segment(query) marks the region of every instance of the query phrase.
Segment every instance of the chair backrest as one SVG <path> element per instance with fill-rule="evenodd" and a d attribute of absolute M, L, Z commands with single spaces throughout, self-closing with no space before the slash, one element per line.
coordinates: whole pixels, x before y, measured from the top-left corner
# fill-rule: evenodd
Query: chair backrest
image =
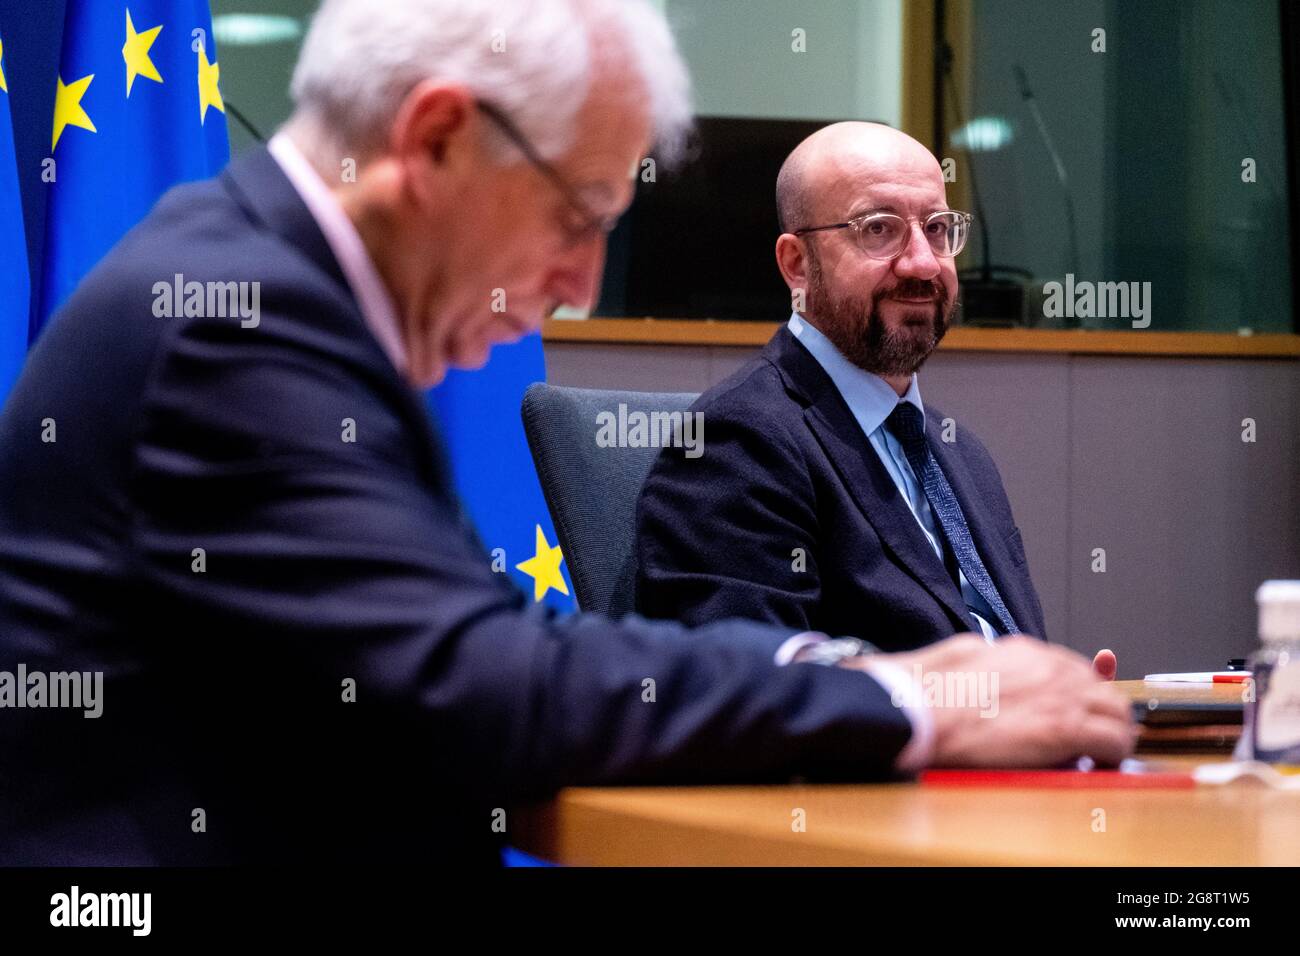
<path fill-rule="evenodd" d="M 635 511 L 641 487 L 660 451 L 660 447 L 601 447 L 597 440 L 602 413 L 611 413 L 616 421 L 635 412 L 684 413 L 698 396 L 690 393 L 654 393 L 569 388 L 536 383 L 527 389 L 521 406 L 524 426 L 541 485 L 582 610 L 618 615 L 633 610 L 636 572 Z"/>

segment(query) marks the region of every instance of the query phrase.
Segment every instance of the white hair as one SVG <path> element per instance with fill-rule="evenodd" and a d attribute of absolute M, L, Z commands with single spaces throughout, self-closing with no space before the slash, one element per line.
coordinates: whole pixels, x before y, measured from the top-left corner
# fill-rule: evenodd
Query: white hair
<path fill-rule="evenodd" d="M 545 157 L 554 159 L 572 146 L 577 136 L 576 119 L 593 83 L 596 59 L 620 61 L 638 87 L 655 136 L 657 159 L 667 165 L 679 158 L 691 122 L 690 79 L 663 14 L 645 0 L 324 0 L 308 31 L 292 79 L 291 91 L 296 107 L 294 122 L 308 124 L 342 154 L 367 154 L 381 148 L 402 101 L 421 80 L 434 79 L 459 83 L 503 111 Z M 493 153 L 505 160 L 505 142 L 494 138 Z"/>

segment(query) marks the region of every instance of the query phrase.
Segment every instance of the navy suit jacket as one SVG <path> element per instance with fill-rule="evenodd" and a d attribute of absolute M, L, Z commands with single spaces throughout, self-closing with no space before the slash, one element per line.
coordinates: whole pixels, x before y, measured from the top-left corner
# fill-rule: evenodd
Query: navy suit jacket
<path fill-rule="evenodd" d="M 638 505 L 637 611 L 696 625 L 736 616 L 803 629 L 858 636 L 887 651 L 911 650 L 973 627 L 964 599 L 830 377 L 785 326 L 751 362 L 701 396 L 692 408 L 703 413 L 703 453 L 694 459 L 671 447 L 662 452 L 645 483 Z M 936 459 L 954 489 L 986 567 L 1022 631 L 1044 637 L 1043 616 L 1000 476 L 986 449 L 970 430 L 958 425 L 953 443 L 940 440 L 943 412 L 927 404 L 926 429 Z"/>
<path fill-rule="evenodd" d="M 912 730 L 879 684 L 851 670 L 772 662 L 790 630 L 731 620 L 690 635 L 677 624 L 546 613 L 498 574 L 463 519 L 421 395 L 406 385 L 370 333 L 322 233 L 273 158 L 258 149 L 211 181 L 174 189 L 88 276 L 45 330 L 0 418 L 0 670 L 103 671 L 103 716 L 36 708 L 0 711 L 0 863 L 191 863 L 316 860 L 493 862 L 512 829 L 507 807 L 566 785 L 885 777 Z M 237 317 L 154 317 L 155 285 L 187 281 L 260 281 L 261 323 L 246 329 Z M 343 441 L 345 418 L 355 423 L 355 442 Z"/>

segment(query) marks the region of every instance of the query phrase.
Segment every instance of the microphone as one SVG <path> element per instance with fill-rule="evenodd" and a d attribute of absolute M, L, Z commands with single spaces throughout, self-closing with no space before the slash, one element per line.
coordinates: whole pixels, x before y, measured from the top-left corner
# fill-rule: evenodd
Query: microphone
<path fill-rule="evenodd" d="M 995 264 L 991 254 L 990 230 L 978 182 L 974 151 L 968 147 L 969 159 L 968 179 L 974 211 L 974 223 L 979 237 L 981 260 L 978 270 L 965 270 L 961 276 L 961 321 L 970 325 L 995 326 L 1019 325 L 1028 321 L 1025 311 L 1025 281 L 1031 277 L 1029 271 L 1012 266 Z M 936 52 L 946 84 L 948 96 L 957 126 L 965 127 L 967 119 L 959 91 L 954 78 L 952 48 L 941 41 Z"/>
<path fill-rule="evenodd" d="M 969 175 L 971 196 L 974 209 L 976 225 L 979 231 L 981 250 L 981 281 L 987 284 L 992 280 L 993 267 L 990 252 L 990 239 L 981 196 L 978 187 L 973 152 L 969 160 L 970 171 Z M 957 121 L 959 128 L 965 125 L 967 120 L 953 76 L 951 52 L 945 45 L 945 55 L 943 59 L 943 68 Z"/>
<path fill-rule="evenodd" d="M 1012 68 L 1020 94 L 1033 118 L 1041 139 L 1046 147 L 1052 161 L 1063 193 L 1067 223 L 1069 250 L 1069 271 L 1078 274 L 1079 258 L 1076 218 L 1073 198 L 1064 164 L 1055 146 L 1046 123 L 1038 106 L 1036 98 L 1031 88 L 1025 70 L 1017 62 Z M 1078 324 L 1077 319 L 1071 324 Z"/>
<path fill-rule="evenodd" d="M 229 99 L 225 99 L 224 104 L 226 110 L 249 134 L 258 144 L 264 144 L 267 140 L 262 134 Z"/>

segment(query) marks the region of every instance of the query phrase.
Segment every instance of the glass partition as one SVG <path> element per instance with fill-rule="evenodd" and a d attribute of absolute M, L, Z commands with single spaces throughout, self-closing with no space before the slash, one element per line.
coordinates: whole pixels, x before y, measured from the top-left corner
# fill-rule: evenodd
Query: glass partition
<path fill-rule="evenodd" d="M 693 75 L 701 135 L 698 160 L 677 173 L 662 171 L 638 183 L 638 201 L 612 238 L 599 315 L 778 320 L 789 310 L 770 250 L 776 234 L 772 182 L 783 151 L 820 123 L 857 117 L 898 125 L 927 142 L 946 163 L 950 205 L 977 213 L 976 233 L 957 262 L 963 274 L 963 320 L 969 325 L 1177 331 L 1294 332 L 1294 143 L 1288 144 L 1288 95 L 1295 96 L 1296 18 L 1277 0 L 662 0 Z M 290 73 L 314 0 L 212 0 L 227 103 L 266 135 L 287 116 Z M 255 142 L 231 114 L 231 138 L 237 152 Z"/>

